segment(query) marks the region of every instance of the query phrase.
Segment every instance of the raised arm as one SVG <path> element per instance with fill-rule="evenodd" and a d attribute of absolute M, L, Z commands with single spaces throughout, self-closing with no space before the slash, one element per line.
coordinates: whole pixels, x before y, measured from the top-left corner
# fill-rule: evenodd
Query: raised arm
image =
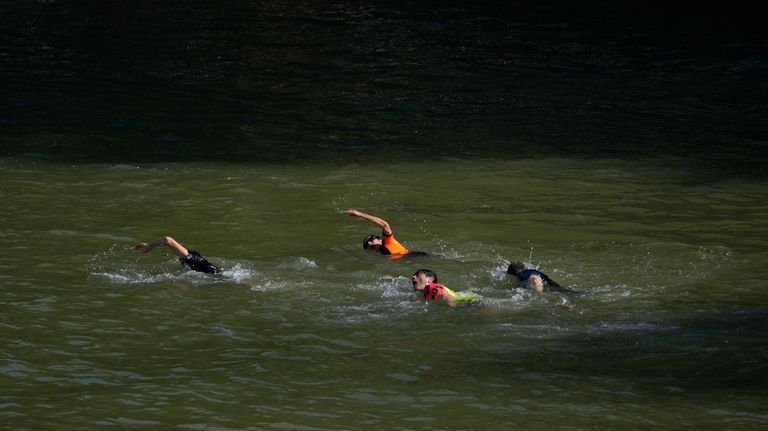
<path fill-rule="evenodd" d="M 393 233 L 389 224 L 387 221 L 379 217 L 361 212 L 355 209 L 350 209 L 343 211 L 347 214 L 365 219 L 380 227 L 382 229 L 382 233 L 387 236 L 392 235 Z"/>
<path fill-rule="evenodd" d="M 187 249 L 170 236 L 165 236 L 154 239 L 147 243 L 141 243 L 134 246 L 134 250 L 141 253 L 147 253 L 159 246 L 166 246 L 178 256 L 181 257 L 186 257 L 188 253 Z"/>

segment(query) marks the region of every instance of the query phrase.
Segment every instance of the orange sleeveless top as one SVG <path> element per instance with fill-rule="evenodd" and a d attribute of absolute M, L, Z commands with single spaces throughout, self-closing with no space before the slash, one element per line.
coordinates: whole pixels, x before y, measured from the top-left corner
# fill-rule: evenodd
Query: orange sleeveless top
<path fill-rule="evenodd" d="M 388 236 L 384 235 L 382 238 L 383 246 L 390 254 L 406 254 L 410 251 L 406 248 L 395 239 L 393 234 Z"/>

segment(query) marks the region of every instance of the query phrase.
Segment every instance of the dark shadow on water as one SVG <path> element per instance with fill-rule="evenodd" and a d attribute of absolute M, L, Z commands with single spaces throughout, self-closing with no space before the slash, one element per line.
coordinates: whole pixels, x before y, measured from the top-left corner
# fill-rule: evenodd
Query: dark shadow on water
<path fill-rule="evenodd" d="M 542 342 L 541 348 L 521 355 L 517 352 L 484 352 L 477 354 L 485 372 L 497 372 L 509 379 L 525 378 L 524 374 L 559 374 L 576 378 L 615 379 L 626 383 L 628 389 L 667 393 L 671 390 L 689 393 L 724 389 L 766 395 L 765 383 L 768 376 L 768 309 L 763 307 L 751 310 L 719 313 L 700 313 L 656 324 L 618 322 L 608 323 L 586 334 L 550 338 Z"/>
<path fill-rule="evenodd" d="M 729 176 L 765 177 L 768 158 L 764 105 L 768 97 L 765 25 L 746 7 L 731 3 L 704 7 L 691 2 L 662 7 L 640 2 L 463 2 L 325 2 L 288 6 L 280 2 L 240 0 L 214 4 L 207 2 L 136 2 L 105 5 L 97 2 L 0 2 L 5 24 L 0 36 L 0 157 L 36 158 L 71 163 L 134 163 L 210 161 L 258 163 L 310 163 L 316 161 L 377 161 L 383 157 L 606 158 L 631 159 L 668 156 L 693 159 L 698 166 L 710 166 Z"/>

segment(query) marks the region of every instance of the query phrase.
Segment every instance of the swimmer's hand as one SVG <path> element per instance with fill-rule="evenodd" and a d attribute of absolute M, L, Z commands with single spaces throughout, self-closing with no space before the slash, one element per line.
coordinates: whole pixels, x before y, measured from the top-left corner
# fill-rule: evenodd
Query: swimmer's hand
<path fill-rule="evenodd" d="M 151 247 L 146 243 L 141 243 L 139 244 L 138 244 L 133 247 L 134 251 L 141 253 L 148 253 L 151 249 Z"/>
<path fill-rule="evenodd" d="M 347 215 L 359 217 L 369 221 L 373 223 L 381 228 L 383 234 L 388 236 L 393 234 L 389 223 L 385 220 L 379 217 L 361 212 L 355 209 L 348 209 L 344 211 Z"/>

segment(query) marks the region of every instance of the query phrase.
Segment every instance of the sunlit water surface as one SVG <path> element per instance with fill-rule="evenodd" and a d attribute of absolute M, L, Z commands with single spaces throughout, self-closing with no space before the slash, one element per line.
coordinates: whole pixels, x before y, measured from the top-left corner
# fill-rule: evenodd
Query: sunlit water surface
<path fill-rule="evenodd" d="M 694 173 L 679 161 L 441 159 L 429 162 L 333 163 L 254 165 L 225 164 L 73 165 L 6 159 L 0 163 L 2 210 L 0 269 L 2 356 L 0 360 L 0 421 L 5 429 L 467 429 L 640 429 L 765 429 L 768 331 L 766 229 L 767 184 Z M 359 242 L 374 226 L 340 212 L 350 206 L 388 218 L 402 243 L 431 255 L 392 261 L 363 251 Z M 457 309 L 422 302 L 411 290 L 408 275 L 422 267 L 432 268 L 453 290 L 479 292 L 484 298 L 480 305 Z M 146 256 L 131 252 L 132 245 L 167 233 L 224 268 L 220 277 L 182 271 L 170 252 L 159 249 Z M 537 295 L 520 288 L 503 273 L 510 259 L 521 259 L 579 293 Z"/>

